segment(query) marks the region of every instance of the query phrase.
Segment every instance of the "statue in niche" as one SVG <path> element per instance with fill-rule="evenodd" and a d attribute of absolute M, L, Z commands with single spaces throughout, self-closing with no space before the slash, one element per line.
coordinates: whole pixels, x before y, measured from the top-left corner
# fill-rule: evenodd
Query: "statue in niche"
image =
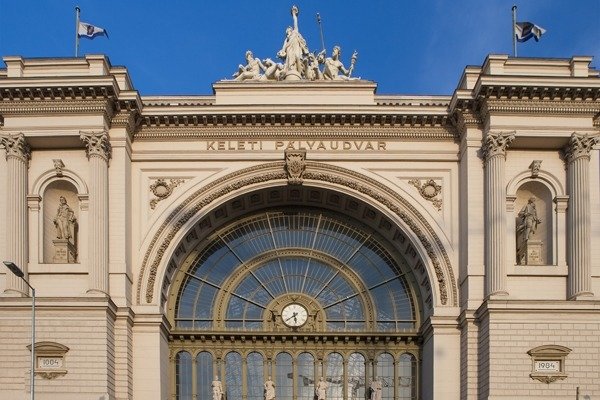
<path fill-rule="evenodd" d="M 522 208 L 518 215 L 520 222 L 517 228 L 517 233 L 518 237 L 517 244 L 517 258 L 519 264 L 524 265 L 528 262 L 526 258 L 528 243 L 534 234 L 536 233 L 537 227 L 542 221 L 538 217 L 536 207 L 536 198 L 532 196 L 528 199 L 528 203 Z"/>
<path fill-rule="evenodd" d="M 269 376 L 267 380 L 266 382 L 265 380 L 264 386 L 265 400 L 274 400 L 275 398 L 275 384 L 272 380 L 271 376 Z"/>
<path fill-rule="evenodd" d="M 57 213 L 53 221 L 56 228 L 56 239 L 65 239 L 73 242 L 76 220 L 74 211 L 69 206 L 65 197 L 61 196 L 59 199 L 60 204 L 57 210 Z"/>

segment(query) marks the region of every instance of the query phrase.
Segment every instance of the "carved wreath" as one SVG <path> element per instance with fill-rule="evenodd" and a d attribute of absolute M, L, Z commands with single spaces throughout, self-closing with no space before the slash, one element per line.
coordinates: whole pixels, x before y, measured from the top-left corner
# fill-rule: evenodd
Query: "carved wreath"
<path fill-rule="evenodd" d="M 155 209 L 157 203 L 169 197 L 172 193 L 174 188 L 185 181 L 182 179 L 171 179 L 168 184 L 165 179 L 157 179 L 151 186 L 150 184 L 150 189 L 157 198 L 150 200 L 150 205 L 151 209 Z"/>
<path fill-rule="evenodd" d="M 425 199 L 431 202 L 435 206 L 438 211 L 441 210 L 443 203 L 441 199 L 435 199 L 441 192 L 442 187 L 438 184 L 432 179 L 427 180 L 423 183 L 418 179 L 413 179 L 409 181 L 409 185 L 410 184 L 417 188 L 421 196 Z"/>

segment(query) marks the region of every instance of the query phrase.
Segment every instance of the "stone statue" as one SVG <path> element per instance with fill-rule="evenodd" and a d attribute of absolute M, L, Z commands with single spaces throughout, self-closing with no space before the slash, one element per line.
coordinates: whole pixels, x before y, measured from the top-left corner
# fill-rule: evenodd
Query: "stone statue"
<path fill-rule="evenodd" d="M 270 375 L 267 380 L 264 384 L 264 392 L 265 400 L 274 400 L 275 398 L 275 384 L 272 380 Z"/>
<path fill-rule="evenodd" d="M 326 394 L 328 386 L 327 382 L 325 381 L 323 377 L 320 377 L 318 382 L 317 383 L 315 388 L 315 392 L 317 399 L 318 400 L 326 400 Z"/>
<path fill-rule="evenodd" d="M 286 37 L 281 49 L 276 55 L 284 61 L 284 66 L 283 70 L 285 79 L 300 80 L 304 75 L 304 65 L 303 60 L 305 56 L 309 54 L 309 51 L 305 40 L 300 33 L 298 29 L 298 18 L 299 11 L 298 7 L 294 5 L 291 10 L 294 24 L 294 27 L 288 27 L 286 30 Z"/>
<path fill-rule="evenodd" d="M 214 375 L 216 376 L 212 382 L 213 400 L 222 400 L 223 394 L 223 390 L 221 381 L 220 381 L 218 376 Z"/>
<path fill-rule="evenodd" d="M 248 50 L 245 55 L 246 60 L 247 64 L 238 66 L 238 71 L 233 74 L 234 80 L 238 81 L 251 80 L 259 80 L 261 77 L 261 70 L 264 71 L 268 68 L 262 63 L 260 59 L 254 57 L 252 51 Z"/>
<path fill-rule="evenodd" d="M 313 53 L 309 53 L 307 58 L 305 60 L 305 71 L 306 79 L 311 81 L 316 80 L 323 80 L 323 75 L 319 68 L 319 64 L 324 62 L 324 50 L 318 54 Z M 318 60 L 322 60 L 321 62 Z"/>
<path fill-rule="evenodd" d="M 519 264 L 524 264 L 527 244 L 533 234 L 535 234 L 537 227 L 542 221 L 538 217 L 535 203 L 537 198 L 532 197 L 528 199 L 528 203 L 522 208 L 518 215 L 520 219 L 520 223 L 517 227 L 517 234 L 520 234 L 518 244 L 517 253 Z"/>
<path fill-rule="evenodd" d="M 266 67 L 263 75 L 260 80 L 280 80 L 283 72 L 284 66 L 283 64 L 274 62 L 272 59 L 268 58 L 262 61 L 265 67 Z"/>
<path fill-rule="evenodd" d="M 374 377 L 376 378 L 371 382 L 370 389 L 370 399 L 373 400 L 381 400 L 382 398 L 382 384 L 378 377 Z"/>
<path fill-rule="evenodd" d="M 74 238 L 74 233 L 75 231 L 74 226 L 76 222 L 75 214 L 74 212 L 67 203 L 66 197 L 61 196 L 59 199 L 60 204 L 57 210 L 57 213 L 53 221 L 55 225 L 57 233 L 56 235 L 57 239 L 65 239 L 69 240 Z"/>
<path fill-rule="evenodd" d="M 325 66 L 323 72 L 323 78 L 326 80 L 332 80 L 349 79 L 353 70 L 358 55 L 356 51 L 353 54 L 351 60 L 351 65 L 349 69 L 346 69 L 343 64 L 339 59 L 341 54 L 341 48 L 335 45 L 332 51 L 331 57 L 327 57 L 324 61 Z"/>

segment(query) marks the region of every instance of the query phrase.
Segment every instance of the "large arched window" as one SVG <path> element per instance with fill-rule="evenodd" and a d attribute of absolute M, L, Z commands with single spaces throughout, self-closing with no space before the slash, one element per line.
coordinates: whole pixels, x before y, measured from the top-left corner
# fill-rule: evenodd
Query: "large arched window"
<path fill-rule="evenodd" d="M 263 394 L 264 382 L 264 373 L 263 356 L 257 352 L 251 352 L 246 359 L 247 392 L 247 396 L 248 400 L 263 400 L 264 398 Z"/>
<path fill-rule="evenodd" d="M 278 353 L 276 359 L 276 378 L 275 382 L 276 388 L 276 398 L 281 400 L 286 399 L 292 399 L 293 395 L 293 371 L 292 356 L 288 353 Z"/>
<path fill-rule="evenodd" d="M 297 356 L 297 398 L 304 400 L 313 400 L 314 394 L 314 381 L 315 377 L 314 358 L 311 353 L 303 352 Z"/>
<path fill-rule="evenodd" d="M 181 351 L 176 354 L 176 387 L 177 399 L 182 400 L 192 400 L 192 356 L 187 352 Z"/>
<path fill-rule="evenodd" d="M 225 362 L 225 378 L 226 394 L 227 400 L 242 400 L 242 359 L 240 354 L 236 352 L 230 352 L 226 355 Z"/>
<path fill-rule="evenodd" d="M 365 399 L 365 357 L 359 353 L 352 353 L 349 357 L 348 361 L 347 384 L 347 395 L 348 399 L 352 400 Z"/>
<path fill-rule="evenodd" d="M 394 359 L 392 355 L 388 353 L 381 353 L 377 358 L 377 376 L 380 381 L 382 385 L 382 400 L 390 399 L 394 399 Z"/>
<path fill-rule="evenodd" d="M 202 351 L 196 357 L 196 376 L 198 396 L 198 400 L 212 400 L 212 393 L 211 386 L 213 378 L 213 358 L 210 352 Z"/>
<path fill-rule="evenodd" d="M 375 233 L 362 230 L 347 221 L 320 213 L 278 213 L 262 213 L 232 225 L 216 235 L 195 257 L 182 280 L 174 317 L 177 328 L 201 329 L 265 330 L 265 316 L 270 312 L 273 301 L 290 292 L 297 293 L 316 300 L 326 319 L 325 331 L 356 331 L 371 330 L 395 332 L 416 329 L 417 315 L 412 294 L 407 277 L 409 270 L 403 259 L 398 255 L 394 258 Z M 214 310 L 224 309 L 223 322 Z"/>
<path fill-rule="evenodd" d="M 344 360 L 342 355 L 338 353 L 330 353 L 327 358 L 327 367 L 326 380 L 328 384 L 327 397 L 328 399 L 337 400 L 342 400 L 344 397 L 343 389 L 344 377 Z"/>
<path fill-rule="evenodd" d="M 408 353 L 400 355 L 398 370 L 398 384 L 399 400 L 417 400 L 417 387 L 416 376 L 417 364 L 415 356 Z"/>

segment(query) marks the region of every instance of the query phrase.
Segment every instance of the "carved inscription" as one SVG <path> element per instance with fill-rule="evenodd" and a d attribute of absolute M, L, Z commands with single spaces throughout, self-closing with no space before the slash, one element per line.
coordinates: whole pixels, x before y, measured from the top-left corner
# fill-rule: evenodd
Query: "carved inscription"
<path fill-rule="evenodd" d="M 225 140 L 221 141 L 206 141 L 204 148 L 207 151 L 223 152 L 224 151 L 239 151 L 288 150 L 338 151 L 387 151 L 387 142 L 383 141 L 357 140 L 339 141 L 341 140 L 296 140 L 274 141 L 264 141 L 246 140 L 232 141 Z"/>

